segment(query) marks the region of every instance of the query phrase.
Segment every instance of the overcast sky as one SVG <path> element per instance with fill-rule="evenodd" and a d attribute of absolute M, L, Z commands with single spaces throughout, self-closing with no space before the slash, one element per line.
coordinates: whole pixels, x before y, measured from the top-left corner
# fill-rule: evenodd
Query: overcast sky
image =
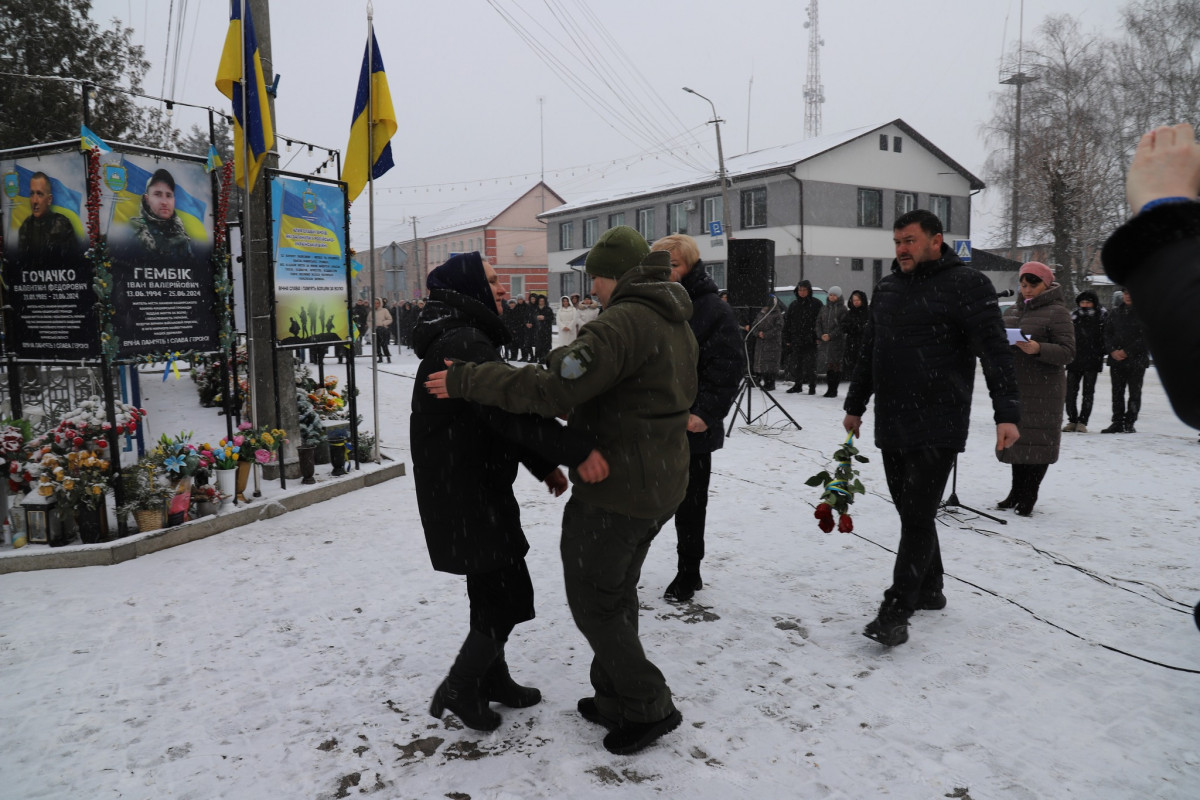
<path fill-rule="evenodd" d="M 439 0 L 377 0 L 373 18 L 400 124 L 393 143 L 396 167 L 376 183 L 376 244 L 410 237 L 412 215 L 435 226 L 458 201 L 515 197 L 536 182 L 544 165 L 547 183 L 569 201 L 596 192 L 616 175 L 636 174 L 638 157 L 717 167 L 709 104 L 681 90 L 686 85 L 711 98 L 721 118 L 725 156 L 802 140 L 808 43 L 805 0 Z M 825 0 L 820 10 L 823 134 L 902 118 L 981 179 L 989 150 L 981 131 L 1000 88 L 1001 54 L 1017 40 L 1020 0 Z M 358 0 L 275 0 L 270 21 L 274 67 L 281 77 L 275 109 L 277 133 L 344 150 L 366 35 L 367 4 Z M 96 0 L 92 16 L 104 24 L 114 16 L 133 27 L 152 64 L 145 89 L 185 101 L 227 108 L 213 81 L 228 21 L 228 0 Z M 1048 14 L 1070 13 L 1082 19 L 1086 31 L 1115 32 L 1122 0 L 1025 0 L 1026 39 Z M 997 242 L 999 197 L 987 190 L 975 199 L 972 237 L 977 246 Z M 288 152 L 280 141 L 281 165 L 298 172 L 314 170 L 324 157 Z M 354 246 L 366 248 L 366 194 L 352 208 Z M 175 109 L 179 127 L 207 123 L 201 112 Z M 168 36 L 168 9 L 176 15 Z"/>

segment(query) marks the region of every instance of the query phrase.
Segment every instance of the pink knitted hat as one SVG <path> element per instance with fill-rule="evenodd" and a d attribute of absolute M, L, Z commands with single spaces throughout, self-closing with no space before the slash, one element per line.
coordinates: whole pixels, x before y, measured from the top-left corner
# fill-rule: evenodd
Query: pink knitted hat
<path fill-rule="evenodd" d="M 1023 275 L 1030 274 L 1040 278 L 1042 282 L 1048 286 L 1054 282 L 1054 273 L 1048 266 L 1040 262 L 1033 261 L 1023 264 L 1019 270 L 1018 279 Z"/>

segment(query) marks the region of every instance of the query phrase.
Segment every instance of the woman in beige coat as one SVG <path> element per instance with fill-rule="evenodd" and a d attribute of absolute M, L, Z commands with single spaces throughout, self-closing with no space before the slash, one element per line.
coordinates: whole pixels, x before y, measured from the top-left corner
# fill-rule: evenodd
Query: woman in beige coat
<path fill-rule="evenodd" d="M 1019 271 L 1021 300 L 1004 314 L 1005 328 L 1020 330 L 1026 339 L 1013 345 L 1021 408 L 1020 437 L 1016 444 L 997 453 L 1001 461 L 1012 465 L 1012 487 L 1008 496 L 996 505 L 1002 509 L 1013 508 L 1018 515 L 1029 516 L 1037 500 L 1040 485 L 1050 465 L 1058 460 L 1066 385 L 1065 366 L 1073 361 L 1075 350 L 1074 326 L 1064 303 L 1062 290 L 1049 267 L 1039 262 L 1028 262 Z"/>

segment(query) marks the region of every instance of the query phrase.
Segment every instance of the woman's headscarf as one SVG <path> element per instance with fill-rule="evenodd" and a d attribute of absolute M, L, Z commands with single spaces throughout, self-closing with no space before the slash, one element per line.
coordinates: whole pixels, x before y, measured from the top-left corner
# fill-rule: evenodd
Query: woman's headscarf
<path fill-rule="evenodd" d="M 426 284 L 428 289 L 448 290 L 478 300 L 498 315 L 495 298 L 483 267 L 482 259 L 477 251 L 454 256 L 428 274 Z"/>

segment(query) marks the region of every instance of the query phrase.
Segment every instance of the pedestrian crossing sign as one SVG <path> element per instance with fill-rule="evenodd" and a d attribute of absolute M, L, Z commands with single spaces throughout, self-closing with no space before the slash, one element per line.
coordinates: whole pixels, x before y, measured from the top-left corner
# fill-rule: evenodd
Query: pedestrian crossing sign
<path fill-rule="evenodd" d="M 953 249 L 955 253 L 964 264 L 970 264 L 972 259 L 971 246 L 971 241 L 964 239 L 953 240 Z"/>

